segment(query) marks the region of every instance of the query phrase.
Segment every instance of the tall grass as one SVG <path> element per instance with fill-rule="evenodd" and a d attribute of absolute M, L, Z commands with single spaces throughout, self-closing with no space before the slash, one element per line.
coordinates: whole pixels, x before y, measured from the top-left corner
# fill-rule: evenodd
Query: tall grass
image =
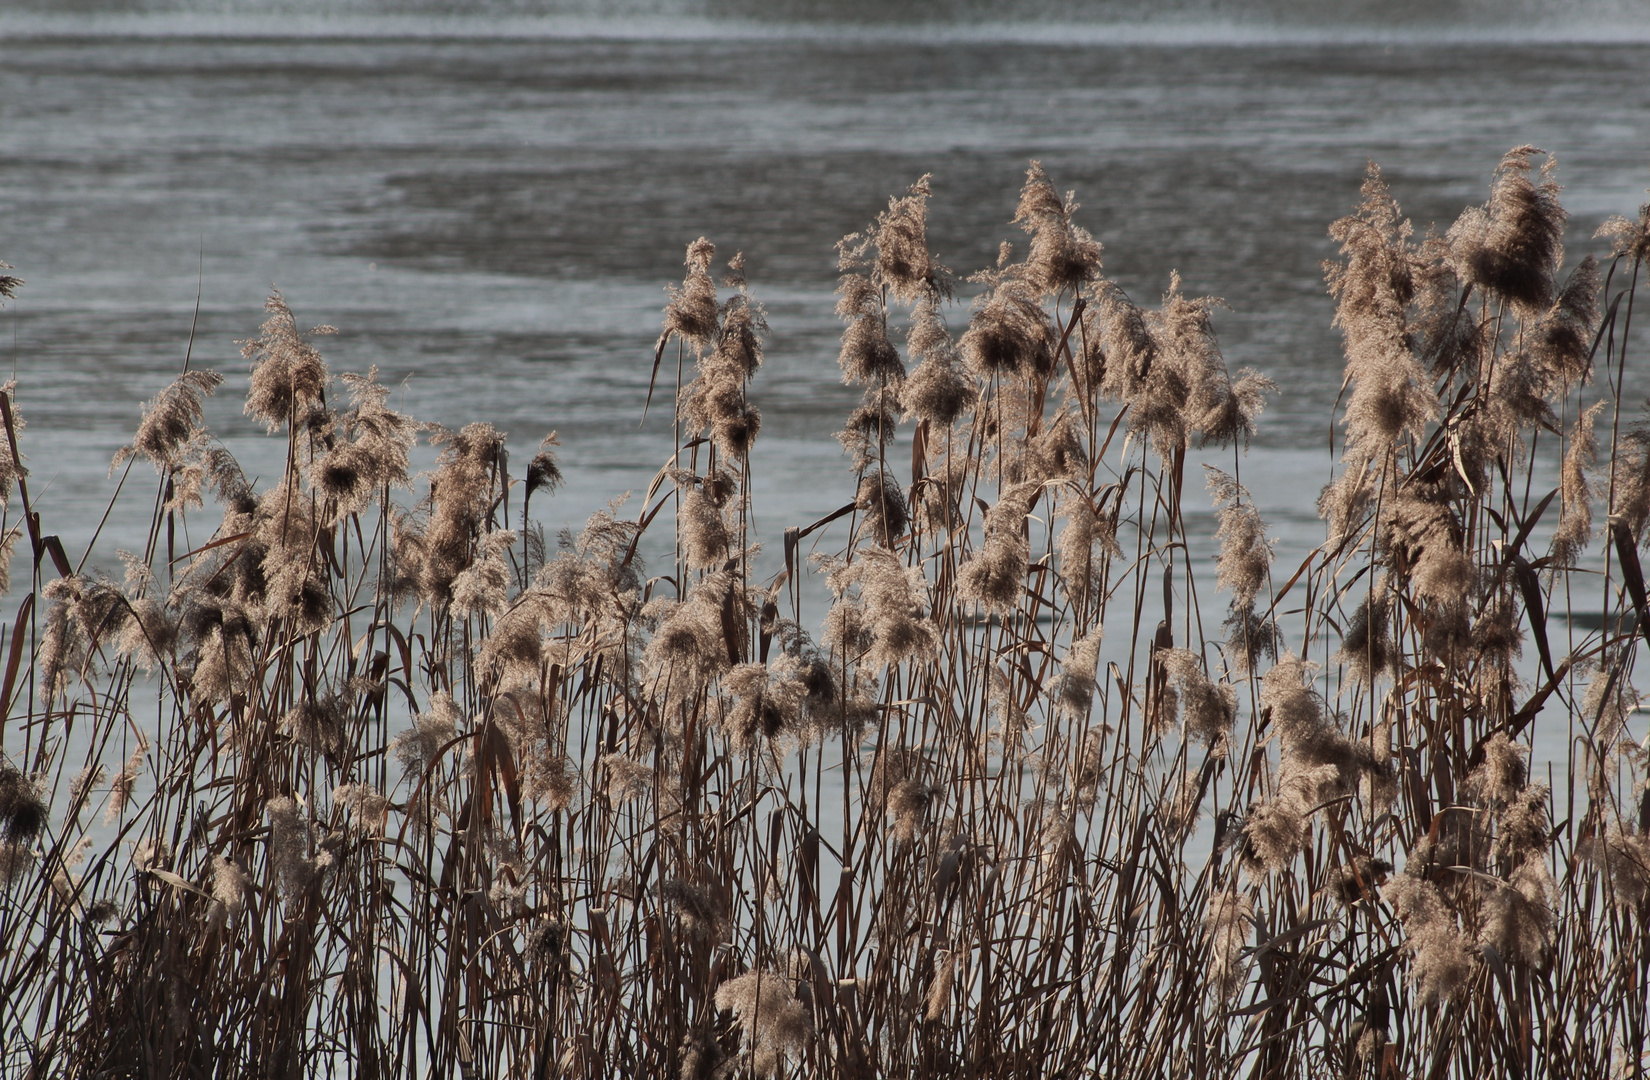
<path fill-rule="evenodd" d="M 1171 285 L 1146 308 L 1103 275 L 1100 248 L 1035 164 L 1014 217 L 1026 240 L 969 280 L 967 313 L 926 245 L 926 179 L 839 246 L 842 378 L 864 392 L 838 437 L 854 465 L 837 513 L 765 538 L 784 570 L 758 575 L 749 477 L 762 425 L 746 389 L 761 373 L 766 323 L 740 267 L 696 241 L 653 354 L 654 401 L 675 392 L 675 450 L 642 499 L 547 543 L 544 506 L 561 477 L 550 437 L 515 474 L 501 433 L 482 421 L 450 432 L 396 413 L 373 373 L 335 377 L 279 293 L 252 342 L 245 410 L 285 445 L 283 474 L 259 491 L 203 426 L 219 374 L 188 369 L 150 404 L 120 467 L 158 472 L 150 534 L 118 579 L 79 570 L 30 505 L 16 389 L 0 394 L 7 541 L 29 573 L 0 649 L 0 1020 L 8 1076 L 1023 1077 L 1643 1077 L 1650 975 L 1650 799 L 1630 677 L 1650 616 L 1639 555 L 1650 513 L 1650 440 L 1619 402 L 1650 212 L 1607 226 L 1608 252 L 1561 275 L 1564 210 L 1537 150 L 1518 148 L 1499 164 L 1487 203 L 1419 243 L 1373 168 L 1327 273 L 1347 351 L 1337 477 L 1321 497 L 1326 539 L 1298 566 L 1276 566 L 1260 509 L 1241 482 L 1241 451 L 1274 387 L 1255 371 L 1227 372 L 1204 300 Z M 1527 767 L 1534 730 L 1563 731 L 1570 757 L 1549 780 Z M 209 542 L 178 550 L 186 518 L 222 514 Z M 418 439 L 440 448 L 432 473 L 410 474 Z M 1218 514 L 1215 537 L 1197 534 L 1206 489 Z M 1187 465 L 1208 447 L 1230 472 Z M 1219 543 L 1213 578 L 1193 557 Z M 1604 612 L 1590 633 L 1565 613 Z"/>

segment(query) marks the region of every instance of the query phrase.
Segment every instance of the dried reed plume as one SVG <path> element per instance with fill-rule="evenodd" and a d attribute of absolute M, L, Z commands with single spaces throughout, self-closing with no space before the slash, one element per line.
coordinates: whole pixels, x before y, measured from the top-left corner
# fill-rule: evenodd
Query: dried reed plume
<path fill-rule="evenodd" d="M 774 972 L 755 970 L 722 983 L 716 990 L 715 1001 L 717 1008 L 732 1012 L 749 1045 L 747 1052 L 752 1070 L 760 1077 L 775 1076 L 782 1067 L 787 1054 L 800 1054 L 812 1033 L 808 1016 L 792 991 L 788 979 Z"/>

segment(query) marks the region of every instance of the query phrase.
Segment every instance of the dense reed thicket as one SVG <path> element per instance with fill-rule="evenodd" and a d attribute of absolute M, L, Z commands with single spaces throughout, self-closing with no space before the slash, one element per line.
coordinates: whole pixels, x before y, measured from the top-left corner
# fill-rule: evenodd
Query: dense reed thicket
<path fill-rule="evenodd" d="M 31 508 L 15 389 L 0 394 L 7 538 L 24 570 L 5 637 L 0 793 L 0 1011 L 8 1076 L 991 1077 L 1643 1077 L 1650 975 L 1650 801 L 1631 676 L 1650 617 L 1640 556 L 1650 512 L 1650 436 L 1618 402 L 1639 272 L 1650 253 L 1650 208 L 1606 227 L 1607 251 L 1562 275 L 1564 214 L 1550 172 L 1526 146 L 1500 162 L 1487 203 L 1419 242 L 1373 168 L 1327 272 L 1347 350 L 1338 478 L 1321 496 L 1326 539 L 1300 566 L 1275 567 L 1261 512 L 1241 482 L 1241 450 L 1274 387 L 1255 371 L 1228 372 L 1210 325 L 1215 301 L 1169 290 L 1147 309 L 1102 274 L 1101 248 L 1036 164 L 1013 219 L 1028 240 L 968 280 L 966 310 L 926 244 L 926 179 L 839 247 L 842 378 L 864 392 L 838 437 L 853 463 L 838 513 L 766 538 L 784 570 L 758 577 L 748 480 L 762 425 L 746 389 L 761 373 L 766 324 L 736 257 L 721 274 L 710 242 L 694 242 L 651 361 L 659 398 L 676 376 L 676 447 L 641 499 L 547 543 L 544 506 L 561 478 L 550 438 L 513 474 L 503 435 L 484 421 L 445 431 L 395 413 L 374 373 L 335 376 L 278 293 L 255 340 L 245 410 L 285 444 L 285 472 L 259 491 L 203 426 L 221 375 L 188 369 L 150 404 L 120 468 L 158 471 L 151 533 L 120 579 L 79 571 Z M 1194 564 L 1186 509 L 1209 506 L 1219 510 L 1215 575 Z M 1533 731 L 1563 731 L 1571 757 L 1549 778 L 1527 766 Z M 211 514 L 211 541 L 177 551 L 181 520 Z M 829 589 L 823 621 L 804 615 L 807 580 Z M 433 473 L 410 475 L 418 439 L 440 447 Z M 1562 616 L 1603 609 L 1592 632 Z"/>

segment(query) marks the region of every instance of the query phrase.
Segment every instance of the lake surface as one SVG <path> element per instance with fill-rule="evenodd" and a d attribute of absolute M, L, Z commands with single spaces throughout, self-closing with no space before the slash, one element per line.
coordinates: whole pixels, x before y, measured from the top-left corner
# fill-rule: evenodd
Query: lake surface
<path fill-rule="evenodd" d="M 302 322 L 340 328 L 321 344 L 335 371 L 378 366 L 406 410 L 452 427 L 483 418 L 508 431 L 521 462 L 549 429 L 560 430 L 569 485 L 547 509 L 552 526 L 576 525 L 618 492 L 643 489 L 671 450 L 668 407 L 639 424 L 665 285 L 680 278 L 684 245 L 704 234 L 726 255 L 741 249 L 772 326 L 768 363 L 752 391 L 765 416 L 756 469 L 759 527 L 775 554 L 780 528 L 813 520 L 852 497 L 853 474 L 830 436 L 857 397 L 837 380 L 833 245 L 921 175 L 933 174 L 932 246 L 961 275 L 992 263 L 1030 158 L 1084 203 L 1077 218 L 1107 245 L 1106 269 L 1139 300 L 1153 300 L 1178 269 L 1188 290 L 1226 298 L 1216 321 L 1229 365 L 1260 367 L 1282 387 L 1242 468 L 1291 566 L 1323 536 L 1312 505 L 1329 472 L 1329 421 L 1342 366 L 1320 264 L 1335 254 L 1325 229 L 1354 205 L 1367 161 L 1378 161 L 1419 231 L 1485 199 L 1491 171 L 1507 148 L 1532 142 L 1559 157 L 1575 261 L 1606 215 L 1634 212 L 1650 179 L 1650 13 L 1644 5 L 1515 8 L 1511 23 L 1475 4 L 1349 8 L 1353 22 L 1314 23 L 1311 8 L 1180 7 L 1153 21 L 1141 9 L 1001 7 L 859 6 L 733 4 L 612 9 L 412 6 L 393 16 L 363 5 L 193 8 L 22 5 L 0 15 L 0 253 L 28 283 L 0 318 L 0 337 L 31 425 L 24 443 L 46 522 L 79 558 L 113 488 L 106 463 L 183 360 L 200 296 L 192 361 L 229 374 L 209 422 L 255 473 L 278 470 L 278 454 L 238 411 L 245 370 L 235 340 L 254 336 L 269 287 L 282 288 Z M 141 544 L 153 492 L 143 467 L 99 542 L 99 560 Z"/>

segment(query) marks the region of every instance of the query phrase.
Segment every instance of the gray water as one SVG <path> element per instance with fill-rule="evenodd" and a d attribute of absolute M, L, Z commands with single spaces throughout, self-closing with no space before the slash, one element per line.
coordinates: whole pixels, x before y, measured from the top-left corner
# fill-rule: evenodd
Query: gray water
<path fill-rule="evenodd" d="M 0 318 L 0 366 L 16 369 L 34 489 L 46 523 L 79 559 L 113 489 L 106 464 L 192 344 L 193 362 L 231 374 L 209 423 L 255 472 L 278 469 L 278 455 L 238 412 L 244 369 L 235 341 L 255 334 L 267 290 L 281 287 L 302 322 L 341 329 L 322 345 L 335 371 L 378 367 L 404 409 L 452 427 L 483 418 L 508 431 L 522 461 L 548 429 L 559 429 L 569 485 L 545 511 L 552 527 L 575 525 L 619 492 L 644 489 L 671 449 L 668 407 L 639 423 L 665 284 L 680 278 L 684 245 L 705 234 L 727 255 L 741 249 L 774 331 L 753 394 L 765 416 L 756 477 L 760 529 L 775 554 L 780 528 L 813 520 L 852 497 L 853 476 L 830 436 L 855 399 L 837 380 L 833 245 L 919 176 L 933 173 L 932 246 L 961 275 L 992 263 L 1030 158 L 1085 204 L 1077 218 L 1107 245 L 1106 271 L 1145 302 L 1179 269 L 1188 290 L 1226 298 L 1216 323 L 1229 365 L 1260 367 L 1282 387 L 1242 468 L 1292 567 L 1323 536 L 1312 504 L 1330 469 L 1329 420 L 1342 365 L 1320 264 L 1335 254 L 1325 229 L 1354 205 L 1367 161 L 1378 161 L 1419 231 L 1485 199 L 1490 172 L 1507 148 L 1532 142 L 1559 157 L 1575 259 L 1606 215 L 1635 212 L 1650 176 L 1650 4 L 1354 4 L 1327 22 L 1313 5 L 960 5 L 727 1 L 616 6 L 289 4 L 283 6 L 32 3 L 0 10 L 0 254 L 28 283 Z M 96 559 L 141 545 L 154 489 L 143 466 L 103 534 Z"/>

